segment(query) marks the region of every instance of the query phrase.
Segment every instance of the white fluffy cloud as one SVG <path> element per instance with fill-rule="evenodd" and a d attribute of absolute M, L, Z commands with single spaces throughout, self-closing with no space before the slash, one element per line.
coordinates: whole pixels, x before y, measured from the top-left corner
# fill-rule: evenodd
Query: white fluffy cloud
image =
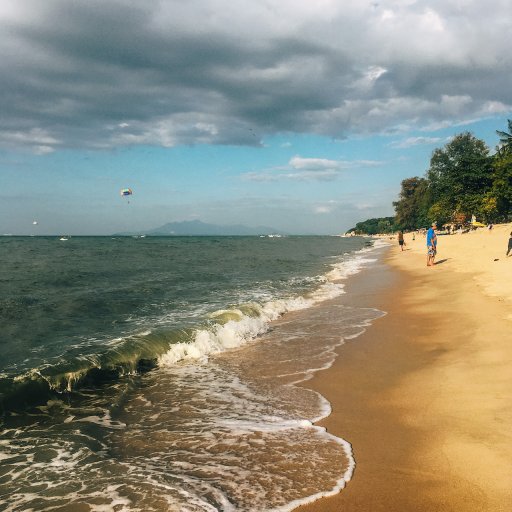
<path fill-rule="evenodd" d="M 331 181 L 336 179 L 341 175 L 344 170 L 358 168 L 379 167 L 383 162 L 368 160 L 336 160 L 317 158 L 304 158 L 299 156 L 295 156 L 284 166 L 270 169 L 266 169 L 260 172 L 252 172 L 244 174 L 244 178 L 251 181 L 280 181 L 284 180 L 303 181 Z"/>
<path fill-rule="evenodd" d="M 340 138 L 352 133 L 375 133 L 461 122 L 494 113 L 510 112 L 512 103 L 512 58 L 507 44 L 512 28 L 509 0 L 389 0 L 384 2 L 284 0 L 271 3 L 261 0 L 190 0 L 186 2 L 175 0 L 90 0 L 82 3 L 65 0 L 3 0 L 0 6 L 0 74 L 2 125 L 0 144 L 5 147 L 27 146 L 47 152 L 60 147 L 108 148 L 122 145 L 145 144 L 168 146 L 203 143 L 257 145 L 265 134 L 291 132 L 320 134 Z"/>
<path fill-rule="evenodd" d="M 395 141 L 390 145 L 395 148 L 407 148 L 420 145 L 430 145 L 442 143 L 443 139 L 439 137 L 409 137 L 399 141 Z"/>

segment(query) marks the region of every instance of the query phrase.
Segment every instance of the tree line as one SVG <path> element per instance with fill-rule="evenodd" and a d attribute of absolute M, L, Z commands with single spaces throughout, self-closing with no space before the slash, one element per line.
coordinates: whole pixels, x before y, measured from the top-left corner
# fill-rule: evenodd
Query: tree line
<path fill-rule="evenodd" d="M 430 160 L 430 166 L 424 177 L 413 177 L 402 180 L 398 201 L 393 202 L 395 216 L 368 220 L 358 223 L 350 231 L 360 234 L 390 233 L 399 230 L 415 230 L 428 226 L 435 220 L 439 226 L 449 223 L 459 225 L 466 223 L 474 216 L 480 221 L 486 223 L 506 222 L 512 220 L 512 120 L 508 120 L 508 132 L 497 130 L 499 142 L 493 154 L 485 143 L 469 132 L 458 134 L 442 148 L 435 149 Z"/>

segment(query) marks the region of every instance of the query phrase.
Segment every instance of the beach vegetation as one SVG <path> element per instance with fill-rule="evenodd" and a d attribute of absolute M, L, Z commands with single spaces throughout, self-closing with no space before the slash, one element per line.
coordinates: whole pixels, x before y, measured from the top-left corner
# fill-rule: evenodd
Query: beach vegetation
<path fill-rule="evenodd" d="M 352 232 L 357 235 L 366 235 L 385 234 L 389 234 L 394 233 L 397 229 L 394 217 L 385 217 L 381 218 L 373 218 L 357 223 L 356 226 L 348 230 L 347 233 Z"/>
<path fill-rule="evenodd" d="M 436 221 L 439 225 L 443 225 L 451 221 L 453 216 L 451 207 L 447 201 L 443 199 L 441 199 L 429 207 L 427 215 L 427 221 L 419 226 L 427 226 Z M 466 218 L 466 214 L 459 212 L 455 212 L 455 215 Z"/>
<path fill-rule="evenodd" d="M 491 192 L 487 192 L 482 201 L 482 205 L 481 205 L 483 213 L 486 218 L 495 218 L 498 211 L 497 204 L 497 198 L 493 196 Z"/>
<path fill-rule="evenodd" d="M 511 153 L 512 151 L 512 120 L 508 120 L 508 132 L 504 131 L 496 130 L 496 131 L 500 138 L 500 141 L 498 146 L 498 150 L 502 152 L 506 152 Z"/>
<path fill-rule="evenodd" d="M 493 154 L 484 141 L 479 139 L 469 132 L 458 134 L 443 147 L 435 149 L 431 155 L 430 164 L 424 177 L 417 176 L 403 179 L 397 202 L 393 202 L 395 217 L 369 219 L 358 223 L 350 230 L 358 234 L 387 234 L 402 230 L 409 231 L 425 228 L 435 221 L 440 225 L 451 224 L 455 226 L 464 226 L 473 217 L 484 223 L 507 222 L 512 220 L 512 120 L 508 120 L 508 131 L 495 130 L 500 139 Z"/>
<path fill-rule="evenodd" d="M 424 178 L 416 177 L 403 180 L 401 184 L 401 190 L 399 196 L 399 201 L 393 203 L 396 213 L 395 222 L 399 228 L 405 230 L 416 229 L 417 226 L 425 225 L 428 221 L 429 199 L 429 193 L 428 180 Z"/>
<path fill-rule="evenodd" d="M 508 221 L 512 215 L 512 148 L 501 152 L 497 152 L 493 164 L 494 173 L 493 176 L 493 182 L 490 194 L 496 201 L 496 208 L 495 215 L 498 220 Z"/>
<path fill-rule="evenodd" d="M 429 167 L 424 178 L 416 177 L 402 180 L 398 201 L 394 202 L 396 224 L 401 229 L 411 230 L 425 227 L 435 220 L 440 225 L 447 224 L 462 225 L 474 216 L 481 221 L 488 222 L 509 221 L 512 216 L 512 121 L 508 119 L 508 132 L 496 130 L 500 141 L 493 155 L 486 144 L 468 131 L 457 135 L 442 148 L 435 149 L 432 154 Z"/>
<path fill-rule="evenodd" d="M 492 185 L 492 161 L 489 155 L 489 149 L 485 143 L 468 132 L 456 136 L 443 148 L 437 149 L 433 152 L 427 174 L 429 185 L 430 195 L 434 203 L 442 203 L 444 212 L 448 218 L 437 219 L 438 222 L 453 220 L 454 213 L 462 213 L 467 216 L 476 215 L 482 217 L 481 205 L 482 199 L 482 193 L 490 189 Z"/>

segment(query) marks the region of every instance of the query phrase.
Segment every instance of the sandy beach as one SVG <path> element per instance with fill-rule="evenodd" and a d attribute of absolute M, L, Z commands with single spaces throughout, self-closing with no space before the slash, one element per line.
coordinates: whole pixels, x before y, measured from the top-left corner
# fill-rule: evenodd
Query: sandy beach
<path fill-rule="evenodd" d="M 402 253 L 394 237 L 384 263 L 353 278 L 347 286 L 361 305 L 378 307 L 388 313 L 356 340 L 341 347 L 335 364 L 328 370 L 317 374 L 308 384 L 323 394 L 332 403 L 333 413 L 321 423 L 326 429 L 352 443 L 356 466 L 352 479 L 341 493 L 299 508 L 300 512 L 355 511 L 472 511 L 506 512 L 512 509 L 512 257 L 505 256 L 512 224 L 462 234 L 439 236 L 437 261 L 435 267 L 426 267 L 425 236 L 405 234 L 406 248 Z M 340 388 L 350 391 L 341 395 Z"/>

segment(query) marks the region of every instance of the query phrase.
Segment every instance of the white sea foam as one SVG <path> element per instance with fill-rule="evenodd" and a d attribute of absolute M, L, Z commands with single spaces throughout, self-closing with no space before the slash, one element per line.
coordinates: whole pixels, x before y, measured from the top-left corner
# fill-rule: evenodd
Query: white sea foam
<path fill-rule="evenodd" d="M 314 428 L 312 423 L 307 420 L 296 420 L 284 419 L 280 417 L 264 416 L 256 423 L 252 421 L 247 421 L 231 419 L 232 420 L 218 418 L 217 424 L 223 427 L 228 427 L 231 433 L 238 437 L 249 433 L 258 432 L 272 433 L 285 431 L 297 428 Z"/>
<path fill-rule="evenodd" d="M 334 281 L 346 279 L 352 275 L 356 274 L 361 271 L 361 269 L 371 263 L 375 263 L 376 259 L 367 257 L 363 254 L 357 254 L 352 258 L 348 260 L 340 262 L 334 265 L 332 270 L 327 275 L 328 279 Z"/>
<path fill-rule="evenodd" d="M 348 460 L 348 468 L 347 468 L 331 490 L 315 494 L 302 499 L 295 500 L 283 506 L 270 509 L 268 512 L 288 512 L 298 507 L 318 500 L 322 498 L 336 495 L 341 491 L 352 478 L 356 465 L 351 444 L 343 439 L 327 434 L 336 442 L 342 445 L 345 454 Z"/>
<path fill-rule="evenodd" d="M 123 486 L 119 484 L 120 485 L 110 485 L 105 489 L 105 493 L 97 493 L 103 498 L 105 494 L 111 499 L 111 503 L 98 505 L 91 504 L 91 512 L 127 512 L 131 510 L 130 506 L 132 502 L 127 498 L 122 497 L 117 491 L 118 487 L 119 488 Z"/>
<path fill-rule="evenodd" d="M 85 417 L 80 418 L 74 421 L 94 423 L 101 426 L 111 429 L 121 429 L 126 428 L 126 424 L 112 419 L 109 411 L 105 411 L 105 413 L 103 416 L 93 415 Z"/>
<path fill-rule="evenodd" d="M 390 241 L 386 239 L 380 238 L 376 239 L 374 239 L 373 243 L 373 247 L 376 248 L 381 248 L 387 246 L 392 245 Z"/>
<path fill-rule="evenodd" d="M 252 318 L 247 316 L 243 316 L 242 320 L 236 321 L 231 320 L 222 325 L 216 325 L 209 329 L 202 329 L 196 331 L 193 342 L 189 343 L 184 342 L 173 344 L 169 351 L 159 357 L 159 364 L 163 366 L 172 365 L 182 360 L 196 359 L 200 359 L 211 354 L 218 353 L 227 349 L 240 346 L 249 340 L 263 333 L 267 330 L 268 326 L 266 319 L 263 317 Z"/>
<path fill-rule="evenodd" d="M 326 300 L 332 299 L 344 293 L 344 285 L 339 282 L 359 272 L 366 266 L 377 260 L 366 256 L 375 248 L 368 247 L 357 251 L 348 257 L 344 257 L 333 265 L 331 270 L 324 276 L 316 277 L 314 281 L 324 281 L 321 285 L 307 295 L 268 301 L 262 305 L 254 303 L 250 305 L 251 312 L 256 312 L 256 316 L 244 314 L 240 309 L 220 310 L 209 316 L 214 317 L 224 315 L 231 319 L 221 325 L 215 324 L 210 327 L 196 331 L 192 342 L 184 342 L 173 344 L 167 352 L 159 357 L 158 362 L 161 366 L 173 365 L 180 361 L 205 358 L 210 355 L 241 346 L 268 331 L 271 322 L 288 312 L 306 309 Z"/>

